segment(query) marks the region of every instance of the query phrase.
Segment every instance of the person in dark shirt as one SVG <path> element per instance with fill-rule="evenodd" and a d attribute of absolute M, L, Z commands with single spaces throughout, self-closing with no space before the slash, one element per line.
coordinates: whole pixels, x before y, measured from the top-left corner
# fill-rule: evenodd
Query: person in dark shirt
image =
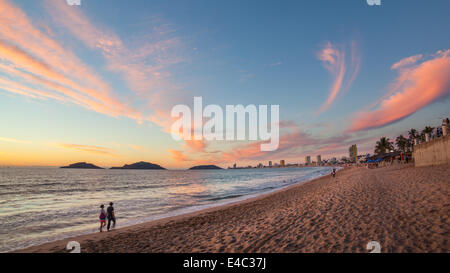
<path fill-rule="evenodd" d="M 109 207 L 107 209 L 107 220 L 108 218 L 107 231 L 109 231 L 110 230 L 111 222 L 113 222 L 112 227 L 113 228 L 115 227 L 116 221 L 115 213 L 114 211 L 113 204 L 114 203 L 110 202 Z"/>

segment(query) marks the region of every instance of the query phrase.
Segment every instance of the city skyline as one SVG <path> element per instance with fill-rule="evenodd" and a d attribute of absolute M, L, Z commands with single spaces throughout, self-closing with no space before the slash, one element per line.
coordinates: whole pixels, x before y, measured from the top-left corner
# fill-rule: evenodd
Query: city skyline
<path fill-rule="evenodd" d="M 310 154 L 328 158 L 348 155 L 350 145 L 357 145 L 359 154 L 372 153 L 375 142 L 382 136 L 392 137 L 405 133 L 411 128 L 439 125 L 443 117 L 449 117 L 450 73 L 450 37 L 440 32 L 450 21 L 445 11 L 450 9 L 449 1 L 438 1 L 432 5 L 416 0 L 405 3 L 383 1 L 382 6 L 368 6 L 365 0 L 339 1 L 289 1 L 284 3 L 252 1 L 192 2 L 181 1 L 176 5 L 160 1 L 90 1 L 82 1 L 81 6 L 68 6 L 65 0 L 25 1 L 0 0 L 2 26 L 0 30 L 0 106 L 2 110 L 0 136 L 0 166 L 61 166 L 80 161 L 90 162 L 102 166 L 116 166 L 141 161 L 156 163 L 171 169 L 183 169 L 194 165 L 211 164 L 227 167 L 236 162 L 245 166 L 271 161 L 299 162 Z M 229 105 L 280 105 L 280 146 L 275 152 L 263 152 L 258 149 L 262 141 L 174 141 L 170 134 L 172 106 L 179 104 L 191 105 L 195 96 L 201 96 L 206 104 Z"/>

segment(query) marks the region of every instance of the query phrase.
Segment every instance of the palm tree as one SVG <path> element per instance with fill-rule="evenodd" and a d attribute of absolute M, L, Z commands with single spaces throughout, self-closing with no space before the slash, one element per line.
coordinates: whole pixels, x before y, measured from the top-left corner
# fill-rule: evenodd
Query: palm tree
<path fill-rule="evenodd" d="M 381 154 L 385 154 L 386 152 L 394 149 L 394 147 L 392 143 L 389 138 L 383 137 L 378 141 L 376 143 L 375 149 L 374 153 L 378 155 Z"/>
<path fill-rule="evenodd" d="M 435 128 L 435 127 L 426 126 L 423 131 L 423 132 L 428 133 L 432 133 Z"/>
<path fill-rule="evenodd" d="M 408 143 L 408 139 L 407 139 L 402 135 L 401 135 L 397 137 L 395 141 L 396 143 L 396 147 L 397 145 L 398 150 L 405 152 L 409 142 Z"/>
<path fill-rule="evenodd" d="M 426 126 L 422 131 L 421 133 L 422 141 L 425 141 L 425 134 L 429 134 L 432 133 L 435 128 L 434 127 Z"/>
<path fill-rule="evenodd" d="M 410 140 L 414 140 L 417 136 L 418 133 L 417 130 L 412 128 L 412 130 L 411 128 L 409 132 L 408 130 L 409 138 Z"/>
<path fill-rule="evenodd" d="M 408 132 L 409 136 L 409 143 L 408 148 L 409 148 L 413 147 L 414 143 L 414 141 L 418 136 L 418 131 L 415 129 L 413 128 Z"/>

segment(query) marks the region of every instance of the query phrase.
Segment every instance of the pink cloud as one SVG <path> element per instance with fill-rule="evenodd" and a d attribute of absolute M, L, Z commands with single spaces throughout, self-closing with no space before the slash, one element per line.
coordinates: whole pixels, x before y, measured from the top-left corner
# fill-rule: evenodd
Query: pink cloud
<path fill-rule="evenodd" d="M 161 127 L 164 132 L 168 134 L 172 134 L 172 124 L 179 118 L 174 118 L 170 116 L 170 111 L 165 111 L 157 109 L 151 117 L 151 121 Z M 183 140 L 184 143 L 181 146 L 185 152 L 191 152 L 195 153 L 199 152 L 204 152 L 208 145 L 208 142 L 204 139 L 198 140 L 194 140 L 194 124 L 192 120 L 191 127 L 191 140 Z M 174 132 L 179 135 L 182 140 L 183 138 L 181 130 L 180 132 Z"/>
<path fill-rule="evenodd" d="M 53 67 L 67 75 L 78 80 L 106 93 L 111 92 L 111 87 L 101 79 L 95 71 L 80 60 L 72 51 L 65 48 L 58 42 L 52 38 L 52 35 L 47 34 L 38 29 L 22 10 L 18 7 L 5 0 L 0 0 L 0 12 L 2 15 L 2 28 L 0 28 L 0 36 L 4 40 L 11 44 L 19 45 L 22 49 L 41 60 L 45 60 L 46 63 L 53 64 Z M 40 24 L 47 31 L 50 27 Z"/>
<path fill-rule="evenodd" d="M 185 145 L 182 145 L 183 151 L 169 150 L 172 159 L 179 163 L 189 161 L 196 164 L 230 164 L 234 162 L 252 162 L 266 160 L 286 159 L 292 162 L 302 162 L 305 155 L 316 155 L 320 154 L 324 158 L 327 156 L 347 155 L 349 145 L 356 144 L 364 149 L 360 151 L 370 151 L 375 142 L 375 138 L 364 133 L 344 133 L 341 135 L 328 137 L 320 136 L 314 136 L 298 127 L 293 121 L 280 121 L 280 126 L 284 131 L 280 138 L 279 150 L 271 152 L 262 152 L 260 146 L 263 141 L 258 141 L 242 144 L 235 144 L 228 148 L 212 152 L 208 152 L 204 150 L 195 152 Z M 370 149 L 366 148 L 370 146 Z"/>
<path fill-rule="evenodd" d="M 421 59 L 422 59 L 423 55 L 422 54 L 418 54 L 420 55 L 417 55 L 405 58 L 396 63 L 392 65 L 391 69 L 393 70 L 400 69 L 405 67 L 416 63 Z"/>
<path fill-rule="evenodd" d="M 430 59 L 409 68 L 403 68 L 388 92 L 389 96 L 385 96 L 383 100 L 379 102 L 376 109 L 359 112 L 353 120 L 350 131 L 358 131 L 382 127 L 391 124 L 407 117 L 430 104 L 442 99 L 444 99 L 450 95 L 450 50 L 441 51 L 434 55 Z"/>
<path fill-rule="evenodd" d="M 88 48 L 94 51 L 99 52 L 106 62 L 106 69 L 121 76 L 127 86 L 138 98 L 139 102 L 147 113 L 141 120 L 147 120 L 159 126 L 163 132 L 171 134 L 171 126 L 174 120 L 170 116 L 171 108 L 175 105 L 188 100 L 192 100 L 192 96 L 174 83 L 168 68 L 185 60 L 181 55 L 182 47 L 180 39 L 176 37 L 172 27 L 167 25 L 148 27 L 148 31 L 143 35 L 131 36 L 124 42 L 114 31 L 95 23 L 78 8 L 71 7 L 60 1 L 47 0 L 45 7 L 54 22 L 66 30 Z M 201 141 L 186 141 L 182 146 L 186 151 L 202 152 L 207 144 Z"/>
<path fill-rule="evenodd" d="M 185 144 L 185 149 L 190 150 L 196 152 L 204 152 L 206 147 L 207 147 L 207 142 L 203 140 L 184 140 Z"/>
<path fill-rule="evenodd" d="M 283 159 L 290 160 L 294 162 L 302 162 L 305 155 L 322 155 L 322 157 L 331 156 L 346 155 L 348 152 L 348 147 L 352 144 L 364 144 L 369 141 L 367 137 L 353 137 L 349 135 L 345 135 L 337 137 L 327 137 L 323 138 L 319 137 L 315 137 L 303 132 L 292 132 L 282 136 L 282 141 L 280 144 L 280 149 L 273 152 L 261 152 L 259 149 L 259 143 L 252 143 L 245 145 L 239 145 L 233 148 L 229 152 L 224 152 L 209 161 L 211 162 L 226 163 L 244 161 L 250 162 L 253 161 L 272 160 Z"/>
<path fill-rule="evenodd" d="M 18 94 L 36 99 L 40 99 L 44 100 L 49 99 L 47 98 L 52 99 L 60 101 L 64 101 L 64 98 L 60 96 L 53 94 L 52 93 L 45 90 L 41 90 L 35 87 L 33 88 L 18 83 L 2 77 L 0 77 L 0 87 L 4 90 L 9 92 Z"/>
<path fill-rule="evenodd" d="M 140 151 L 148 151 L 146 152 L 150 151 L 145 147 L 140 145 L 135 145 L 131 144 L 127 146 L 135 150 Z"/>
<path fill-rule="evenodd" d="M 84 145 L 65 143 L 60 143 L 55 145 L 63 148 L 70 149 L 78 151 L 92 153 L 97 154 L 114 156 L 115 154 L 114 150 L 112 150 L 108 148 L 98 146 Z"/>
<path fill-rule="evenodd" d="M 166 69 L 170 66 L 181 62 L 185 60 L 179 55 L 180 41 L 177 37 L 166 37 L 168 31 L 152 33 L 142 37 L 130 39 L 125 43 L 121 38 L 108 28 L 93 24 L 90 19 L 79 9 L 71 7 L 60 1 L 56 1 L 46 0 L 46 8 L 54 22 L 68 30 L 72 35 L 84 44 L 91 49 L 99 51 L 107 62 L 107 68 L 111 71 L 121 73 L 129 88 L 147 100 L 150 107 L 154 110 L 163 108 L 167 105 L 173 105 L 173 98 L 180 97 L 177 87 L 168 79 L 171 75 Z"/>
<path fill-rule="evenodd" d="M 169 149 L 168 152 L 169 152 L 172 159 L 177 162 L 181 162 L 192 161 L 192 159 L 188 158 L 184 153 L 183 151 Z"/>
<path fill-rule="evenodd" d="M 230 162 L 252 162 L 266 160 L 286 159 L 292 162 L 303 162 L 304 155 L 322 155 L 322 159 L 328 156 L 332 156 L 347 155 L 349 146 L 353 144 L 357 144 L 361 152 L 371 151 L 377 137 L 370 136 L 363 132 L 347 133 L 345 132 L 340 135 L 332 136 L 315 136 L 309 133 L 291 121 L 281 121 L 280 126 L 284 131 L 280 138 L 280 144 L 278 150 L 271 152 L 261 152 L 260 145 L 263 141 L 258 141 L 249 143 L 236 145 L 227 151 L 211 154 L 213 153 L 201 155 L 204 160 L 219 164 L 230 164 Z"/>
<path fill-rule="evenodd" d="M 288 121 L 280 121 L 280 128 L 287 130 L 285 133 L 280 136 L 279 148 L 273 152 L 267 152 L 261 151 L 261 144 L 266 141 L 258 141 L 233 147 L 229 152 L 223 152 L 222 156 L 229 161 L 260 159 L 276 156 L 281 156 L 290 153 L 299 154 L 298 148 L 302 148 L 313 145 L 318 144 L 319 140 L 313 137 L 299 128 L 294 122 Z"/>
<path fill-rule="evenodd" d="M 6 0 L 0 0 L 0 9 L 2 25 L 0 29 L 0 58 L 3 62 L 1 71 L 20 79 L 16 82 L 20 85 L 23 78 L 34 87 L 24 85 L 15 91 L 22 90 L 23 95 L 33 96 L 32 89 L 36 94 L 37 90 L 36 85 L 45 85 L 47 97 L 51 96 L 56 99 L 55 93 L 63 93 L 65 101 L 70 101 L 92 110 L 115 117 L 124 116 L 138 120 L 142 119 L 141 115 L 135 110 L 119 100 L 111 91 L 111 87 L 100 78 L 95 71 L 76 57 L 71 50 L 66 49 L 49 35 L 36 28 L 22 10 Z M 5 90 L 12 92 L 12 86 L 6 86 Z"/>
<path fill-rule="evenodd" d="M 327 110 L 335 100 L 340 93 L 349 89 L 359 72 L 360 62 L 360 57 L 357 50 L 355 42 L 352 42 L 350 49 L 351 52 L 350 57 L 350 65 L 347 65 L 346 60 L 347 62 L 345 47 L 339 47 L 328 42 L 326 46 L 319 52 L 318 57 L 333 77 L 333 83 L 330 89 L 328 97 L 316 114 L 319 114 Z"/>

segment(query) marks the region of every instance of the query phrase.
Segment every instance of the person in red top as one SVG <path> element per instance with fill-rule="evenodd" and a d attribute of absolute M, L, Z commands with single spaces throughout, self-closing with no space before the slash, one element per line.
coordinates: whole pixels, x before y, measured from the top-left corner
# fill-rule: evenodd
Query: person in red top
<path fill-rule="evenodd" d="M 103 204 L 99 207 L 101 208 L 99 217 L 100 221 L 100 225 L 99 230 L 101 232 L 103 231 L 103 227 L 106 226 L 106 213 L 104 209 L 104 205 Z"/>

